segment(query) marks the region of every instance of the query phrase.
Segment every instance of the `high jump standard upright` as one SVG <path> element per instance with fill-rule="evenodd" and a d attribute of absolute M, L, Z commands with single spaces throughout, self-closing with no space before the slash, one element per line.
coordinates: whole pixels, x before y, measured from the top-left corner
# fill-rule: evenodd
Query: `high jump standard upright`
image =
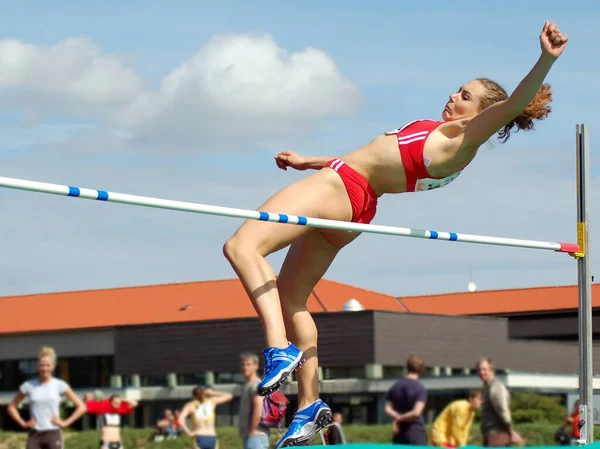
<path fill-rule="evenodd" d="M 589 226 L 590 161 L 589 140 L 589 125 L 581 124 L 576 126 L 577 209 L 577 237 L 580 250 L 572 254 L 577 259 L 578 267 L 578 325 L 579 347 L 579 387 L 580 409 L 580 438 L 578 442 L 581 445 L 593 442 L 594 418 L 593 393 L 593 365 L 592 350 L 593 344 L 592 321 L 592 289 L 590 265 Z"/>

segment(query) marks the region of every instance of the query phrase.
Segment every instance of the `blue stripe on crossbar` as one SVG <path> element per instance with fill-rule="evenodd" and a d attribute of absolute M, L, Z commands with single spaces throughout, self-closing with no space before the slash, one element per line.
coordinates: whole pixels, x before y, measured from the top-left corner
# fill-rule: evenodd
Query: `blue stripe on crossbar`
<path fill-rule="evenodd" d="M 279 214 L 279 220 L 277 220 L 281 223 L 287 223 L 289 219 L 287 215 L 283 214 Z"/>
<path fill-rule="evenodd" d="M 100 190 L 98 190 L 97 193 L 98 193 L 97 198 L 97 200 L 107 201 L 109 197 L 108 192 Z"/>
<path fill-rule="evenodd" d="M 80 195 L 80 189 L 76 187 L 68 186 L 69 190 L 68 196 L 77 197 L 81 196 Z"/>
<path fill-rule="evenodd" d="M 430 239 L 437 239 L 438 237 L 438 232 L 434 231 L 430 231 Z"/>
<path fill-rule="evenodd" d="M 448 240 L 453 241 L 457 241 L 458 237 L 457 239 L 457 234 L 452 232 L 450 234 L 450 239 Z"/>
<path fill-rule="evenodd" d="M 298 216 L 298 224 L 301 225 L 306 225 L 307 223 L 307 218 L 302 216 Z"/>

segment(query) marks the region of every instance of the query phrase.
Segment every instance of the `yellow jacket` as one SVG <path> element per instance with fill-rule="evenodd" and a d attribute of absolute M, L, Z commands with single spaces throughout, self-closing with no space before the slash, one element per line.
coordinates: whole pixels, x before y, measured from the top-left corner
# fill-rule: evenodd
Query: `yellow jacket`
<path fill-rule="evenodd" d="M 431 439 L 433 444 L 440 445 L 447 443 L 453 446 L 466 446 L 470 430 L 475 415 L 475 411 L 471 409 L 469 402 L 463 399 L 454 401 L 446 407 L 434 422 L 431 431 Z"/>

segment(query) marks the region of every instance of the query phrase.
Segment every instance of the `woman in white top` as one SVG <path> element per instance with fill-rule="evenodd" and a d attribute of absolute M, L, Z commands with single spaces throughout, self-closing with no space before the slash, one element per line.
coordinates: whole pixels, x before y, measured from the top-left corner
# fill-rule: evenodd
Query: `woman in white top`
<path fill-rule="evenodd" d="M 67 383 L 52 376 L 56 365 L 56 355 L 53 349 L 48 347 L 42 347 L 39 356 L 38 369 L 39 377 L 25 382 L 20 386 L 19 391 L 8 406 L 8 413 L 21 427 L 30 431 L 27 442 L 26 449 L 42 449 L 46 448 L 63 449 L 63 441 L 61 428 L 69 426 L 86 412 L 86 407 L 82 400 L 75 394 Z M 74 412 L 65 420 L 61 419 L 59 413 L 59 405 L 65 395 L 75 406 Z M 19 415 L 18 406 L 26 397 L 29 402 L 29 410 L 30 418 L 27 422 Z"/>

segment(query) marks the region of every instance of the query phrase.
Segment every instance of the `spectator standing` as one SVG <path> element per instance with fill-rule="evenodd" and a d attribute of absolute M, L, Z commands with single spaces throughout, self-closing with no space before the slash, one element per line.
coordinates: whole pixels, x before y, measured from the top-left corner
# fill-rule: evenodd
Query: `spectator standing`
<path fill-rule="evenodd" d="M 257 389 L 258 385 L 261 381 L 257 374 L 259 367 L 259 360 L 257 355 L 252 353 L 243 353 L 240 357 L 240 370 L 246 381 L 242 388 L 240 403 L 239 420 L 239 435 L 243 443 L 243 449 L 269 449 L 269 443 L 270 433 L 269 429 L 260 425 L 260 421 L 262 416 L 264 397 L 259 395 Z"/>
<path fill-rule="evenodd" d="M 520 435 L 513 429 L 510 408 L 510 395 L 506 387 L 495 375 L 495 366 L 493 362 L 490 358 L 481 358 L 477 365 L 478 374 L 483 383 L 483 392 L 484 390 L 481 418 L 481 431 L 483 438 L 483 445 L 487 447 L 507 447 L 513 444 L 521 445 L 525 442 Z"/>
<path fill-rule="evenodd" d="M 322 441 L 324 445 L 335 445 L 346 444 L 346 442 L 342 427 L 343 417 L 341 413 L 337 412 L 333 414 L 333 421 L 332 425 L 325 430 L 320 431 L 323 437 Z"/>
<path fill-rule="evenodd" d="M 571 431 L 570 435 L 571 439 L 571 443 L 574 444 L 574 440 L 578 440 L 580 437 L 580 426 L 579 428 L 580 420 L 580 413 L 579 409 L 580 405 L 580 401 L 578 398 L 573 405 L 573 409 L 571 413 L 564 422 L 561 428 L 564 432 L 567 427 L 571 427 Z"/>
<path fill-rule="evenodd" d="M 424 371 L 424 362 L 422 358 L 416 355 L 411 355 L 406 362 L 407 374 L 404 378 L 398 380 L 388 391 L 385 412 L 393 421 L 393 443 L 409 445 L 427 445 L 427 438 L 424 420 L 422 415 L 427 401 L 427 390 L 419 380 Z"/>
<path fill-rule="evenodd" d="M 8 406 L 8 413 L 22 428 L 30 430 L 25 449 L 63 448 L 63 438 L 61 429 L 69 426 L 83 415 L 86 410 L 85 404 L 72 390 L 66 382 L 53 376 L 53 372 L 56 366 L 56 354 L 53 348 L 43 346 L 40 351 L 38 359 L 38 378 L 26 381 L 20 386 L 19 391 Z M 59 408 L 60 403 L 65 395 L 74 405 L 76 410 L 65 420 L 61 420 Z M 30 418 L 27 422 L 19 415 L 18 406 L 26 397 L 29 402 L 29 410 Z"/>

